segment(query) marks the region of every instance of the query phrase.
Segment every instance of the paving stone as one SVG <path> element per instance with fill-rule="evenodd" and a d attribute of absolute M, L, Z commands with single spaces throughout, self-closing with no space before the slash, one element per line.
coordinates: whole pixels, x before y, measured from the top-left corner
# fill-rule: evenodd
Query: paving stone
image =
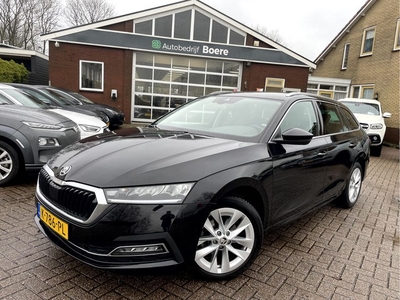
<path fill-rule="evenodd" d="M 372 157 L 358 203 L 351 209 L 340 209 L 333 204 L 329 204 L 290 224 L 266 234 L 258 257 L 250 268 L 236 278 L 228 281 L 212 282 L 204 280 L 186 271 L 159 273 L 146 273 L 123 274 L 95 269 L 76 260 L 52 245 L 36 228 L 33 218 L 35 212 L 34 197 L 36 178 L 30 177 L 14 186 L 0 187 L 0 299 L 111 299 L 164 299 L 200 299 L 252 299 L 259 300 L 270 299 L 313 300 L 332 299 L 400 300 L 400 199 L 399 176 L 399 149 L 384 147 L 381 157 Z"/>

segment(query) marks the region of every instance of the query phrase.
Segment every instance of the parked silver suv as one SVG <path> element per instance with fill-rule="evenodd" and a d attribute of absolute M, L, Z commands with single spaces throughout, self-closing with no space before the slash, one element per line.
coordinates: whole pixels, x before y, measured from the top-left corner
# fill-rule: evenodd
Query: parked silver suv
<path fill-rule="evenodd" d="M 22 171 L 38 171 L 53 155 L 66 146 L 80 139 L 80 133 L 76 123 L 61 115 L 45 110 L 15 105 L 1 105 L 7 103 L 5 99 L 0 99 L 0 182 L 0 186 L 10 182 Z"/>

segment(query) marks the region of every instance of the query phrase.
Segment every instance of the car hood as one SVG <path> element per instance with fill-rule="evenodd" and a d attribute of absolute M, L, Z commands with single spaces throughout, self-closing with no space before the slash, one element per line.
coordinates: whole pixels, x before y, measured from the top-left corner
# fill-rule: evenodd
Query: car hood
<path fill-rule="evenodd" d="M 80 182 L 99 187 L 131 186 L 138 185 L 161 184 L 176 182 L 194 182 L 214 173 L 239 165 L 244 164 L 264 158 L 268 155 L 265 144 L 252 143 L 195 135 L 188 133 L 135 128 L 129 133 L 105 134 L 99 138 L 88 138 L 65 148 L 57 154 L 47 164 L 60 180 Z M 64 177 L 59 174 L 62 167 L 68 167 L 69 171 Z"/>
<path fill-rule="evenodd" d="M 113 107 L 108 105 L 102 104 L 92 103 L 94 104 L 83 104 L 80 106 L 85 107 L 91 109 L 95 109 L 100 111 L 104 111 L 106 110 L 110 113 L 118 115 L 123 115 L 123 112 L 118 110 L 117 109 Z"/>
<path fill-rule="evenodd" d="M 8 119 L 19 120 L 29 122 L 34 122 L 46 124 L 52 124 L 57 125 L 62 124 L 65 126 L 73 126 L 77 125 L 74 122 L 67 118 L 54 112 L 46 110 L 17 105 L 2 105 L 0 111 L 0 119 L 3 121 Z"/>
<path fill-rule="evenodd" d="M 70 119 L 76 123 L 79 124 L 96 126 L 102 128 L 106 127 L 106 124 L 98 118 L 80 113 L 62 109 L 47 109 L 49 110 L 64 116 Z"/>
<path fill-rule="evenodd" d="M 365 123 L 369 124 L 376 123 L 380 123 L 384 124 L 384 120 L 382 116 L 372 115 L 362 114 L 354 113 L 354 115 L 360 123 Z"/>

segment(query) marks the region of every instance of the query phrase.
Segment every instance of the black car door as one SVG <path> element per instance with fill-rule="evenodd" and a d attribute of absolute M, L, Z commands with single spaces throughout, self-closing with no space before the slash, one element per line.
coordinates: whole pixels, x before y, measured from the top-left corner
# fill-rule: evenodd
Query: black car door
<path fill-rule="evenodd" d="M 271 225 L 284 221 L 288 221 L 297 217 L 307 211 L 315 204 L 323 201 L 324 182 L 325 178 L 327 161 L 326 155 L 328 148 L 325 137 L 319 134 L 321 126 L 318 120 L 316 109 L 311 100 L 296 102 L 290 107 L 280 123 L 269 144 L 269 148 L 273 164 L 273 195 L 271 200 L 271 215 L 270 217 Z M 294 128 L 298 128 L 303 129 L 305 133 L 309 132 L 313 135 L 312 139 L 306 144 L 280 143 L 275 143 L 285 132 Z"/>
<path fill-rule="evenodd" d="M 327 162 L 327 169 L 326 180 L 324 184 L 324 201 L 331 201 L 340 195 L 344 188 L 351 168 L 357 154 L 361 147 L 362 136 L 359 132 L 357 123 L 349 112 L 338 105 L 322 101 L 318 101 L 318 107 L 323 120 L 323 133 L 328 145 L 328 150 L 326 154 Z"/>

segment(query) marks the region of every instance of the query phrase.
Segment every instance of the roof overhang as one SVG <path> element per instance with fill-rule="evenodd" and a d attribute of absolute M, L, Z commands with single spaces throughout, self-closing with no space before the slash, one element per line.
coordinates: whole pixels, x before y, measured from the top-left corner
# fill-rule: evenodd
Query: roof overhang
<path fill-rule="evenodd" d="M 6 48 L 0 47 L 0 56 L 20 57 L 31 57 L 36 56 L 41 58 L 45 60 L 48 60 L 48 56 L 38 52 L 30 50 L 19 49 L 13 48 Z"/>
<path fill-rule="evenodd" d="M 274 41 L 252 29 L 220 12 L 198 0 L 187 0 L 154 8 L 132 13 L 101 21 L 89 24 L 66 29 L 42 35 L 41 38 L 45 41 L 65 41 L 65 36 L 79 35 L 83 32 L 91 31 L 115 24 L 134 20 L 158 14 L 164 14 L 168 12 L 184 8 L 193 8 L 195 7 L 203 10 L 209 13 L 236 28 L 244 32 L 253 36 L 257 39 L 273 47 L 284 55 L 292 57 L 295 60 L 301 62 L 302 65 L 311 68 L 316 68 L 316 64 L 309 60 Z M 265 49 L 267 48 L 255 47 L 249 47 L 252 48 L 261 49 Z M 85 43 L 85 41 L 81 41 L 80 43 Z M 158 39 L 156 36 L 152 38 Z M 189 41 L 195 43 L 197 41 Z M 224 45 L 229 47 L 232 45 Z M 77 40 L 75 43 L 79 43 Z M 106 46 L 103 43 L 102 46 Z"/>
<path fill-rule="evenodd" d="M 339 41 L 350 32 L 352 27 L 362 18 L 365 16 L 366 12 L 377 0 L 368 0 L 363 6 L 356 14 L 346 25 L 339 33 L 328 45 L 315 60 L 315 64 L 319 64 L 317 63 L 322 60 L 333 48 L 335 48 Z"/>

